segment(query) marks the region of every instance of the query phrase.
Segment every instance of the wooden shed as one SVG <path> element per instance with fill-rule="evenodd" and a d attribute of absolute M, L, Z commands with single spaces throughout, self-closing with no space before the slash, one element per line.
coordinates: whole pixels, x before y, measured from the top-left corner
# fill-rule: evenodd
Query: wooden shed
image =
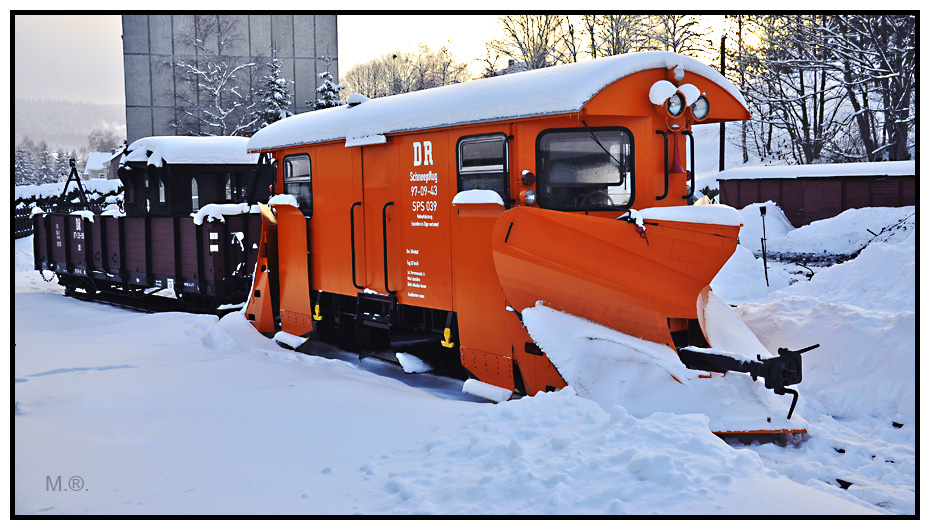
<path fill-rule="evenodd" d="M 885 162 L 743 167 L 722 171 L 718 176 L 720 202 L 739 209 L 753 203 L 772 201 L 779 205 L 791 223 L 797 228 L 817 220 L 833 217 L 848 209 L 867 207 L 896 207 L 916 204 L 916 162 L 912 161 Z"/>

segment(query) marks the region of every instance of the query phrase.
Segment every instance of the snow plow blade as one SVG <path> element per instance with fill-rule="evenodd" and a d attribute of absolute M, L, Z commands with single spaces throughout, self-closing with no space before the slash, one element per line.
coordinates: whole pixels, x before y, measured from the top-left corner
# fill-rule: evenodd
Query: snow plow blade
<path fill-rule="evenodd" d="M 722 437 L 751 435 L 754 441 L 772 441 L 805 433 L 803 420 L 786 418 L 773 394 L 794 394 L 787 386 L 800 381 L 800 353 L 792 352 L 761 361 L 771 356 L 722 299 L 710 291 L 709 284 L 735 250 L 741 220 L 735 210 L 720 206 L 655 208 L 619 217 L 603 218 L 531 208 L 514 208 L 501 215 L 492 232 L 492 254 L 504 295 L 541 353 L 551 361 L 562 380 L 526 385 L 541 388 L 570 386 L 582 395 L 587 394 L 605 406 L 622 405 L 633 415 L 660 411 L 708 414 L 711 430 Z M 588 322 L 577 322 L 560 329 L 559 318 L 578 317 Z M 708 354 L 727 358 L 727 363 L 710 363 Z M 682 345 L 682 333 L 694 340 Z M 763 376 L 766 386 L 752 380 Z M 728 377 L 728 371 L 746 372 Z"/>
<path fill-rule="evenodd" d="M 548 306 L 644 339 L 674 347 L 667 319 L 694 319 L 698 317 L 695 301 L 735 250 L 741 220 L 737 211 L 724 207 L 692 207 L 655 208 L 641 212 L 644 217 L 642 232 L 636 223 L 614 218 L 602 218 L 534 208 L 513 208 L 500 215 L 492 233 L 492 252 L 500 283 L 510 304 L 518 310 L 535 305 L 540 299 Z M 729 224 L 696 223 L 679 220 L 653 220 L 645 217 L 650 211 L 673 210 L 683 218 L 691 210 L 721 210 Z"/>

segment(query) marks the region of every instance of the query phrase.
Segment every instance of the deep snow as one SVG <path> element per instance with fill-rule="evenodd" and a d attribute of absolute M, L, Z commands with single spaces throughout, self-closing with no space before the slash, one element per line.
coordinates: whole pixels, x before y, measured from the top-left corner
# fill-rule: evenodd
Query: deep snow
<path fill-rule="evenodd" d="M 822 345 L 806 356 L 797 414 L 805 421 L 811 438 L 799 447 L 770 445 L 731 447 L 710 433 L 709 415 L 643 411 L 638 406 L 605 405 L 572 388 L 494 405 L 462 393 L 460 382 L 425 374 L 411 374 L 375 358 L 362 360 L 322 344 L 309 356 L 286 350 L 254 331 L 239 312 L 217 317 L 177 313 L 143 314 L 63 297 L 63 289 L 32 270 L 31 238 L 16 240 L 14 288 L 14 509 L 16 514 L 686 514 L 778 514 L 797 515 L 914 514 L 916 510 L 916 235 L 912 227 L 872 242 L 854 260 L 818 270 L 810 281 L 770 262 L 770 275 L 786 280 L 766 288 L 760 261 L 742 245 L 712 285 L 771 352 L 780 346 Z M 792 231 L 812 241 L 829 240 L 845 223 L 823 223 Z M 877 233 L 894 215 L 866 209 L 856 214 Z M 81 477 L 84 491 L 49 491 L 58 476 L 66 490 L 71 477 Z M 787 407 L 786 396 L 774 396 L 779 414 Z"/>

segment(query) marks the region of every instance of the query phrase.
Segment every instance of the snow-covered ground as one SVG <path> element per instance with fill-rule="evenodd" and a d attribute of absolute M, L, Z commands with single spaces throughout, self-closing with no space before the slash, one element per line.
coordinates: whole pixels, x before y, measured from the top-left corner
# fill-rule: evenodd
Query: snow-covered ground
<path fill-rule="evenodd" d="M 425 374 L 406 374 L 398 367 L 370 357 L 364 360 L 321 344 L 309 356 L 286 350 L 255 331 L 239 312 L 217 317 L 178 313 L 144 314 L 64 297 L 62 288 L 32 270 L 31 237 L 15 241 L 14 508 L 16 514 L 453 514 L 466 515 L 541 514 L 828 515 L 914 514 L 916 510 L 916 239 L 913 207 L 892 212 L 868 209 L 845 214 L 856 218 L 779 232 L 766 230 L 771 246 L 781 239 L 803 249 L 803 241 L 838 241 L 850 226 L 867 227 L 877 234 L 892 221 L 910 216 L 911 223 L 881 238 L 858 233 L 863 250 L 855 259 L 817 271 L 811 280 L 771 261 L 767 288 L 761 262 L 742 246 L 712 285 L 769 349 L 822 345 L 806 355 L 797 414 L 805 420 L 811 438 L 799 447 L 771 445 L 729 446 L 710 432 L 707 415 L 648 412 L 597 401 L 571 389 L 492 405 L 461 393 L 461 382 Z M 751 210 L 743 210 L 746 231 L 757 229 Z"/>

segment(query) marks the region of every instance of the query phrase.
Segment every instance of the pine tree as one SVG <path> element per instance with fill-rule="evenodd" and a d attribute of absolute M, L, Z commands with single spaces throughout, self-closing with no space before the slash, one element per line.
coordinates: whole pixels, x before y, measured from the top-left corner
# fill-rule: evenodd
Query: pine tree
<path fill-rule="evenodd" d="M 317 98 L 315 102 L 307 102 L 310 106 L 312 110 L 317 110 L 340 106 L 346 103 L 339 98 L 339 91 L 345 88 L 345 85 L 336 85 L 333 81 L 332 75 L 328 71 L 317 74 L 323 81 L 316 90 Z"/>
<path fill-rule="evenodd" d="M 261 107 L 259 111 L 259 128 L 263 128 L 270 124 L 295 114 L 288 108 L 292 105 L 288 88 L 293 81 L 283 77 L 281 73 L 281 64 L 276 55 L 276 49 L 272 46 L 270 62 L 266 63 L 271 73 L 262 77 L 262 84 L 264 88 L 257 94 L 261 99 Z"/>
<path fill-rule="evenodd" d="M 21 143 L 15 147 L 14 162 L 15 185 L 28 185 L 37 184 L 35 177 L 35 169 L 33 156 L 31 152 L 25 145 Z"/>
<path fill-rule="evenodd" d="M 53 182 L 57 180 L 55 177 L 56 165 L 47 143 L 43 141 L 39 147 L 39 154 L 36 165 L 36 169 L 37 179 L 39 183 Z"/>
<path fill-rule="evenodd" d="M 63 179 L 67 179 L 70 173 L 70 167 L 68 155 L 63 148 L 59 147 L 56 151 L 55 158 L 56 156 L 55 165 L 56 169 L 54 174 L 57 181 L 61 181 Z"/>

